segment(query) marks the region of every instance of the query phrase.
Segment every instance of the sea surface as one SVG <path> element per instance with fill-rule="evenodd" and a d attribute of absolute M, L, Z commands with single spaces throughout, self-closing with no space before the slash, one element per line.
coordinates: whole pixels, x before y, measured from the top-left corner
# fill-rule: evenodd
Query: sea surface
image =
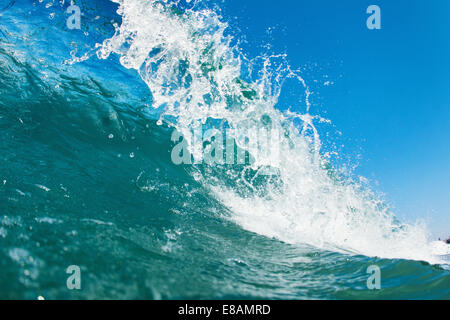
<path fill-rule="evenodd" d="M 0 299 L 450 299 L 450 249 L 444 242 L 431 241 L 423 225 L 402 223 L 378 195 L 360 180 L 338 171 L 322 149 L 323 140 L 316 129 L 318 123 L 325 121 L 310 110 L 308 83 L 294 67 L 289 66 L 284 55 L 250 57 L 239 48 L 238 30 L 230 30 L 226 19 L 220 15 L 220 2 L 133 0 L 107 0 L 75 1 L 81 12 L 81 29 L 73 29 L 73 11 L 67 12 L 71 1 L 0 0 Z M 303 96 L 302 113 L 282 111 L 277 104 L 285 79 L 294 80 Z M 212 152 L 219 136 L 246 154 L 242 164 L 233 156 L 231 162 L 222 163 L 218 147 Z M 242 127 L 251 132 L 278 133 L 276 144 L 250 146 L 252 139 L 242 133 Z M 80 267 L 81 290 L 68 289 L 68 266 Z M 205 161 L 204 149 L 217 161 Z M 195 141 L 195 128 L 200 129 L 200 143 Z M 182 140 L 184 153 L 174 152 Z M 381 289 L 372 288 L 377 275 Z M 227 148 L 222 158 L 233 153 Z"/>

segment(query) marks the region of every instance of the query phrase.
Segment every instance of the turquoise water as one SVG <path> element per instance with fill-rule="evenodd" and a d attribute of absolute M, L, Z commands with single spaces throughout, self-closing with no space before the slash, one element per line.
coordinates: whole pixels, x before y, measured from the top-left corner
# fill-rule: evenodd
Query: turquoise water
<path fill-rule="evenodd" d="M 223 20 L 212 9 L 191 3 L 170 6 L 156 1 L 79 1 L 86 22 L 82 31 L 66 29 L 66 5 L 59 2 L 5 1 L 0 3 L 0 147 L 0 299 L 110 299 L 255 299 L 450 299 L 449 249 L 445 244 L 429 241 L 422 226 L 402 224 L 379 198 L 364 186 L 337 172 L 321 151 L 321 142 L 313 124 L 318 119 L 309 114 L 307 83 L 279 57 L 260 57 L 249 62 L 235 45 Z M 271 156 L 254 156 L 254 165 L 174 164 L 172 151 L 177 142 L 170 139 L 175 129 L 187 136 L 197 124 L 210 128 L 268 127 L 284 129 L 280 143 L 281 155 L 276 163 L 264 161 Z M 305 114 L 282 114 L 277 108 L 277 98 L 282 90 L 282 77 L 294 79 L 304 94 Z M 77 264 L 81 270 L 81 290 L 68 290 L 66 267 Z M 381 290 L 369 290 L 367 268 L 374 265 L 381 269 Z M 259 168 L 268 166 L 277 169 L 270 175 L 259 175 Z M 243 138 L 235 134 L 237 143 Z"/>

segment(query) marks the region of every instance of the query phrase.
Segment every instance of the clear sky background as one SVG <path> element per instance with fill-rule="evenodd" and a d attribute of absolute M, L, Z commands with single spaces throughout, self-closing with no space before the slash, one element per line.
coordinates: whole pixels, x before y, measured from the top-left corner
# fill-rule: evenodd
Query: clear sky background
<path fill-rule="evenodd" d="M 385 199 L 392 205 L 397 216 L 409 222 L 424 218 L 435 237 L 450 237 L 450 0 L 415 1 L 399 0 L 354 1 L 316 0 L 312 1 L 260 0 L 226 0 L 220 6 L 225 19 L 247 42 L 242 45 L 244 52 L 253 57 L 265 51 L 264 45 L 271 43 L 271 52 L 287 53 L 292 67 L 304 69 L 303 76 L 314 92 L 312 99 L 313 106 L 311 113 L 319 114 L 331 120 L 332 124 L 321 131 L 335 133 L 340 130 L 343 136 L 330 139 L 338 143 L 340 152 L 359 165 L 355 172 L 370 179 L 376 191 L 385 192 Z M 366 8 L 373 3 L 381 8 L 382 30 L 369 30 L 366 26 Z"/>

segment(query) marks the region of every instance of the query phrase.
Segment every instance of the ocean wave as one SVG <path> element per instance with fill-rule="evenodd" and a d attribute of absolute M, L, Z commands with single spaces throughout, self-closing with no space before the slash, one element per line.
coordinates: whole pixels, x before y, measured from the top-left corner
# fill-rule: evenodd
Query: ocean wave
<path fill-rule="evenodd" d="M 0 127 L 2 131 L 0 226 L 1 262 L 8 277 L 0 277 L 0 296 L 10 298 L 20 297 L 99 298 L 105 297 L 152 298 L 378 298 L 377 294 L 366 290 L 367 266 L 376 264 L 382 269 L 385 288 L 382 298 L 421 298 L 425 287 L 431 298 L 448 298 L 448 245 L 429 241 L 425 226 L 402 223 L 382 200 L 362 182 L 335 169 L 323 150 L 316 123 L 326 121 L 311 109 L 308 82 L 288 63 L 285 55 L 264 55 L 250 59 L 242 52 L 224 20 L 217 12 L 201 1 L 107 0 L 96 2 L 81 2 L 89 22 L 86 30 L 71 31 L 66 28 L 67 3 L 13 3 L 1 11 L 0 48 Z M 201 160 L 204 143 L 213 145 L 209 136 L 199 146 L 195 144 L 194 128 L 222 133 L 239 149 L 247 151 L 247 164 L 209 164 L 204 162 L 176 165 L 170 156 L 177 141 L 170 139 L 175 129 L 183 138 L 189 153 Z M 66 291 L 63 269 L 74 262 L 89 272 L 85 291 L 73 294 Z M 302 112 L 285 111 L 278 105 L 284 81 L 296 82 L 304 104 L 291 108 Z M 277 145 L 252 145 L 247 132 L 279 133 Z M 399 272 L 407 284 L 406 292 L 399 282 Z M 102 7 L 102 16 L 97 18 L 97 7 Z"/>

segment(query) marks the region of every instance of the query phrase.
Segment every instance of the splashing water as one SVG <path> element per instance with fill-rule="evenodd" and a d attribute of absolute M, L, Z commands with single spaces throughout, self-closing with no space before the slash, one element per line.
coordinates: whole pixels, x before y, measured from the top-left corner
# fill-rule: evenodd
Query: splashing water
<path fill-rule="evenodd" d="M 270 128 L 283 128 L 279 146 L 276 185 L 271 178 L 264 183 L 265 193 L 238 193 L 236 185 L 243 181 L 253 189 L 262 187 L 253 184 L 262 165 L 268 161 L 258 154 L 268 155 L 267 150 L 258 150 L 253 165 L 240 170 L 254 170 L 251 178 L 240 178 L 231 183 L 225 178 L 232 175 L 232 170 L 225 170 L 221 178 L 194 169 L 199 178 L 232 213 L 229 218 L 248 230 L 292 244 L 308 244 L 325 249 L 370 256 L 424 260 L 434 263 L 442 262 L 433 251 L 433 243 L 428 243 L 424 226 L 403 224 L 396 219 L 385 204 L 366 188 L 348 178 L 339 177 L 320 153 L 320 139 L 313 123 L 314 117 L 310 115 L 309 90 L 304 80 L 285 63 L 276 65 L 277 57 L 262 57 L 262 67 L 255 69 L 255 63 L 246 59 L 237 46 L 232 45 L 232 37 L 226 35 L 227 26 L 215 11 L 203 8 L 196 2 L 183 11 L 179 10 L 175 1 L 112 0 L 120 5 L 118 12 L 122 17 L 122 24 L 116 27 L 115 35 L 98 46 L 97 56 L 103 60 L 112 53 L 119 54 L 122 66 L 136 70 L 151 91 L 153 107 L 162 109 L 161 118 L 181 132 L 190 141 L 191 129 L 214 119 L 227 124 L 231 129 L 261 127 L 269 118 Z M 300 82 L 299 90 L 305 90 L 306 114 L 281 113 L 276 107 L 282 84 L 285 78 L 295 78 Z M 245 148 L 243 138 L 236 129 L 232 134 L 238 145 Z M 300 130 L 292 123 L 295 118 L 302 120 L 303 124 Z M 257 69 L 256 78 L 251 72 Z"/>

